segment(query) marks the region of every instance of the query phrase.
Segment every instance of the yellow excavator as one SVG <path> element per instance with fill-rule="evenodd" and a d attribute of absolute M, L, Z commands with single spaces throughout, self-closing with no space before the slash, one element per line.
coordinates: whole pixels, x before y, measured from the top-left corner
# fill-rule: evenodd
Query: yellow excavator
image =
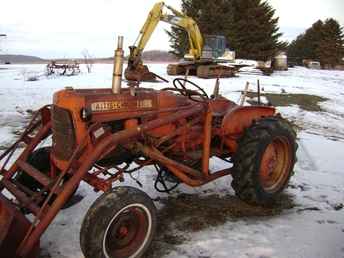
<path fill-rule="evenodd" d="M 188 35 L 189 47 L 189 52 L 184 56 L 184 60 L 176 64 L 169 64 L 166 71 L 170 75 L 195 75 L 201 78 L 227 77 L 231 77 L 235 75 L 236 67 L 220 64 L 234 61 L 235 53 L 226 48 L 226 40 L 224 36 L 214 35 L 206 35 L 203 37 L 197 24 L 192 18 L 177 10 L 172 7 L 167 5 L 163 2 L 159 2 L 154 5 L 147 18 L 133 46 L 130 46 L 130 53 L 128 61 L 128 66 L 125 71 L 125 76 L 127 80 L 142 81 L 151 81 L 156 79 L 157 75 L 149 71 L 148 67 L 142 63 L 142 53 L 151 36 L 159 22 L 163 21 L 186 31 Z"/>

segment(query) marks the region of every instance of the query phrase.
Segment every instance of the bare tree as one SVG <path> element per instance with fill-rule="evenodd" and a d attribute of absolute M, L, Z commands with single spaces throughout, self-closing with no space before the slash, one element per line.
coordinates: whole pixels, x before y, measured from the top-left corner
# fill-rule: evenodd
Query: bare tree
<path fill-rule="evenodd" d="M 84 49 L 81 54 L 82 54 L 83 58 L 84 58 L 84 62 L 86 66 L 88 73 L 91 73 L 92 72 L 93 62 L 94 64 L 93 59 L 93 58 L 87 49 Z"/>

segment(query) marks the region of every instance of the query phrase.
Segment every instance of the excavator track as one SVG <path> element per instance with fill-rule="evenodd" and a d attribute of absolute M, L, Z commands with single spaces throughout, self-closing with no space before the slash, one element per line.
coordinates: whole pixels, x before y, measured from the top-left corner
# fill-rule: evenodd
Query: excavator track
<path fill-rule="evenodd" d="M 204 65 L 190 64 L 187 65 L 183 64 L 169 64 L 167 67 L 167 74 L 171 76 L 185 75 L 187 72 L 187 70 L 189 70 L 188 75 L 195 75 L 200 78 L 206 79 L 213 78 L 227 78 L 234 77 L 237 71 L 238 70 L 234 67 L 227 66 L 223 65 L 213 64 L 202 64 Z"/>
<path fill-rule="evenodd" d="M 202 65 L 197 68 L 197 77 L 205 79 L 212 78 L 226 78 L 235 77 L 236 69 L 233 67 L 221 65 Z"/>
<path fill-rule="evenodd" d="M 171 76 L 184 75 L 186 72 L 185 66 L 184 66 L 177 64 L 169 64 L 167 67 L 167 74 Z"/>

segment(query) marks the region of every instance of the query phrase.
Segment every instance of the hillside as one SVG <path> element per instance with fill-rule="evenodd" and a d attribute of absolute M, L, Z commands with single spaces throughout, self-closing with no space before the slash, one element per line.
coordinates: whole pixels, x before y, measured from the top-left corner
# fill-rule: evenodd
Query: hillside
<path fill-rule="evenodd" d="M 23 64 L 28 63 L 26 64 L 37 63 L 46 63 L 51 60 L 39 58 L 35 56 L 21 55 L 0 55 L 0 63 L 10 62 L 12 64 Z M 174 62 L 178 59 L 172 54 L 167 51 L 157 50 L 153 50 L 149 51 L 145 51 L 142 56 L 144 62 Z M 113 57 L 109 57 L 107 58 L 93 58 L 94 63 L 113 63 Z M 72 59 L 52 59 L 61 62 L 67 62 L 71 60 L 74 60 L 80 63 L 84 63 L 84 58 L 74 58 Z"/>
<path fill-rule="evenodd" d="M 149 51 L 144 51 L 142 55 L 143 62 L 159 63 L 163 63 L 174 62 L 178 61 L 178 58 L 177 58 L 172 54 L 167 51 L 159 50 L 151 50 Z M 113 62 L 113 57 L 109 57 L 105 58 L 94 58 L 92 59 L 94 63 L 108 63 L 112 64 Z M 81 63 L 85 62 L 84 61 L 84 60 L 79 58 L 77 59 L 73 59 Z M 126 55 L 124 60 L 128 60 L 129 56 L 130 55 Z M 60 59 L 62 60 L 56 59 L 60 61 L 66 61 L 62 59 Z"/>
<path fill-rule="evenodd" d="M 10 62 L 11 63 L 44 63 L 47 61 L 43 59 L 35 56 L 21 55 L 0 55 L 0 63 Z"/>
<path fill-rule="evenodd" d="M 174 55 L 166 51 L 156 50 L 152 50 L 150 51 L 145 51 L 142 56 L 143 60 L 145 61 L 164 62 L 173 62 L 178 60 Z"/>

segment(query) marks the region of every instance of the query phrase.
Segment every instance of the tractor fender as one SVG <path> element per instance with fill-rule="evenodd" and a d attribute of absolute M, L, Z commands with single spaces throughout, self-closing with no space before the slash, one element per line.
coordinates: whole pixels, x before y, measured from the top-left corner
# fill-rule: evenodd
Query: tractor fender
<path fill-rule="evenodd" d="M 242 134 L 244 130 L 250 126 L 254 120 L 258 120 L 264 117 L 271 116 L 275 115 L 275 108 L 266 106 L 238 106 L 229 110 L 225 115 L 222 121 L 222 132 L 224 136 L 229 135 L 235 135 Z"/>

